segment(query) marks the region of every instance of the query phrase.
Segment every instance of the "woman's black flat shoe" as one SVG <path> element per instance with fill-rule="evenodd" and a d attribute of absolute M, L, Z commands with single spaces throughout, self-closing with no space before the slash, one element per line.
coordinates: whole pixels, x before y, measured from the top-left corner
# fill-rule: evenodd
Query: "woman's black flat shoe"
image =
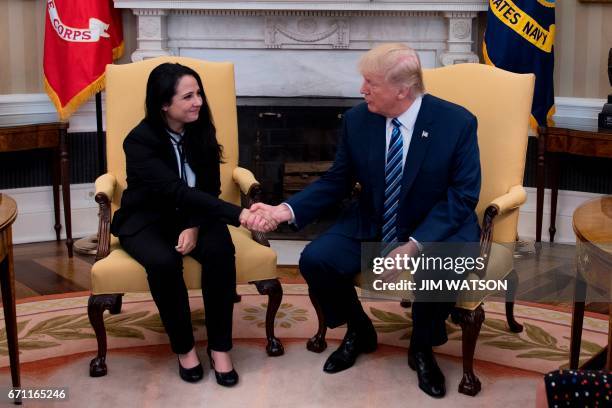
<path fill-rule="evenodd" d="M 207 347 L 207 352 L 210 360 L 211 366 L 215 373 L 216 380 L 219 385 L 227 387 L 231 387 L 237 384 L 239 379 L 238 373 L 233 369 L 228 372 L 219 372 L 215 369 L 214 360 L 211 355 L 211 350 Z"/>
<path fill-rule="evenodd" d="M 179 374 L 182 379 L 187 382 L 194 383 L 202 379 L 203 377 L 203 368 L 201 363 L 194 367 L 187 369 L 182 366 L 179 359 L 178 363 L 179 367 Z"/>

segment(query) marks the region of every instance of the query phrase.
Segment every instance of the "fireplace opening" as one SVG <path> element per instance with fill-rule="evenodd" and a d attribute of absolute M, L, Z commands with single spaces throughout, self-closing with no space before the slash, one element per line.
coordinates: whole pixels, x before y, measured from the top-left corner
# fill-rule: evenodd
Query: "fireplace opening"
<path fill-rule="evenodd" d="M 238 98 L 239 157 L 241 166 L 253 171 L 262 188 L 262 201 L 274 205 L 279 204 L 314 181 L 329 168 L 334 159 L 344 112 L 364 100 L 360 98 L 340 98 L 298 97 L 290 98 L 268 97 L 246 98 Z M 311 240 L 332 226 L 348 199 L 342 203 L 327 210 L 315 221 L 300 231 L 295 231 L 286 224 L 281 225 L 278 230 L 267 235 L 272 239 Z"/>

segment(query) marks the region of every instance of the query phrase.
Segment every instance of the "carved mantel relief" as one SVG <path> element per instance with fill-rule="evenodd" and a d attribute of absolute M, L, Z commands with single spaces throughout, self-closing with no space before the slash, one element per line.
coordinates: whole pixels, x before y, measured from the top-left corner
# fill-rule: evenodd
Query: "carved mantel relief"
<path fill-rule="evenodd" d="M 131 56 L 133 61 L 164 55 L 183 55 L 201 58 L 233 61 L 236 65 L 238 95 L 273 95 L 285 96 L 307 94 L 334 96 L 359 96 L 344 91 L 355 87 L 345 76 L 354 74 L 346 67 L 354 67 L 359 54 L 377 44 L 385 42 L 405 42 L 418 51 L 426 68 L 465 62 L 479 62 L 474 41 L 478 12 L 486 12 L 488 5 L 486 0 L 450 0 L 433 2 L 360 0 L 350 1 L 321 0 L 316 2 L 300 1 L 217 1 L 195 0 L 170 1 L 162 0 L 114 0 L 117 8 L 130 8 L 137 17 L 137 48 Z M 254 89 L 255 83 L 269 66 L 289 74 L 285 77 L 278 77 L 277 81 L 285 81 L 284 85 L 264 83 L 260 89 Z M 330 81 L 348 82 L 335 89 L 324 81 L 316 81 L 316 76 L 330 72 Z M 290 77 L 292 72 L 299 73 L 300 84 Z M 243 76 L 249 74 L 248 82 Z"/>

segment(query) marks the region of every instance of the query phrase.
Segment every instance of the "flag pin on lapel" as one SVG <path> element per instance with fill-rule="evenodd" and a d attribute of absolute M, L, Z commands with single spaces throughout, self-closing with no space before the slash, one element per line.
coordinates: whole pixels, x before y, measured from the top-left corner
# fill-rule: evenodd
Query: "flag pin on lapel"
<path fill-rule="evenodd" d="M 423 131 L 421 137 L 423 138 L 427 138 L 429 134 L 428 133 L 427 131 Z"/>

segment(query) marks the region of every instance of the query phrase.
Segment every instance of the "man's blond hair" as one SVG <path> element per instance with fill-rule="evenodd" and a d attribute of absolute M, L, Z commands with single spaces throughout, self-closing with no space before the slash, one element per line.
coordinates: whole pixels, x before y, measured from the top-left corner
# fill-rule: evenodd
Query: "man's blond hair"
<path fill-rule="evenodd" d="M 424 93 L 425 89 L 423 79 L 420 60 L 418 55 L 415 50 L 406 45 L 399 43 L 386 43 L 376 46 L 370 50 L 361 57 L 358 67 L 362 75 L 367 74 L 376 74 L 383 75 L 386 81 L 395 85 L 409 87 L 412 91 L 414 97 Z"/>

